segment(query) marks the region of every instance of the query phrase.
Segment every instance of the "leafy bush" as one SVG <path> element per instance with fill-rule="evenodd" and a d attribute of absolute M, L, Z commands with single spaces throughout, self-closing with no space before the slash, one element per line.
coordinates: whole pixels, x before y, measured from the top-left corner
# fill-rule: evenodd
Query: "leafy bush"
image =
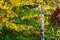
<path fill-rule="evenodd" d="M 41 26 L 40 22 L 41 22 L 39 18 L 40 10 L 38 7 L 39 3 L 41 4 L 39 5 L 44 4 L 45 8 L 44 6 L 45 14 L 43 15 L 45 15 L 44 19 L 45 18 L 44 22 L 45 20 L 44 24 L 45 22 L 45 37 L 44 35 L 45 39 L 46 40 L 58 40 L 60 36 L 59 37 L 60 33 L 59 35 L 60 31 L 59 26 L 60 28 L 60 26 L 56 25 L 58 24 L 54 25 L 50 24 L 50 18 L 52 14 L 56 8 L 57 7 L 55 6 L 59 6 L 59 2 L 60 0 L 57 1 L 53 0 L 55 1 L 50 0 L 52 1 L 47 0 L 49 1 L 44 1 L 40 0 L 42 1 L 38 0 L 34 1 L 35 0 L 30 1 L 32 0 L 22 0 L 24 1 L 20 0 L 0 0 L 0 40 L 41 40 L 41 28 L 40 24 Z M 43 2 L 43 3 L 42 4 L 42 2 Z M 51 5 L 51 3 L 52 3 L 52 4 Z M 58 5 L 56 5 L 56 4 L 57 4 Z"/>

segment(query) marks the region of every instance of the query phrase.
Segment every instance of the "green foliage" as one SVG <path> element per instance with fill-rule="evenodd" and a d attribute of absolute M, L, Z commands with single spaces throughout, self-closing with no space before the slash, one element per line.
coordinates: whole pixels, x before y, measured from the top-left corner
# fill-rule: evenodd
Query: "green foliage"
<path fill-rule="evenodd" d="M 44 11 L 45 15 L 44 13 L 45 17 L 43 18 L 45 18 L 44 22 L 45 20 L 45 37 L 44 35 L 45 39 L 46 40 L 57 40 L 60 34 L 59 35 L 60 31 L 60 28 L 58 31 L 58 27 L 57 24 L 55 25 L 50 24 L 50 17 L 53 13 L 56 8 L 56 6 L 60 6 L 59 5 L 60 4 L 56 2 L 59 2 L 59 0 L 55 2 L 55 0 L 53 1 L 54 0 L 49 1 L 49 0 L 48 1 L 44 0 L 46 1 L 38 0 L 37 1 L 31 0 L 33 1 L 29 0 L 28 1 L 26 0 L 7 0 L 3 1 L 5 0 L 0 0 L 0 40 L 41 40 L 41 28 L 40 24 L 41 26 L 39 17 L 40 11 L 37 5 L 36 7 L 37 4 L 38 6 L 40 1 L 40 6 L 42 4 L 45 4 L 43 5 L 47 7 L 44 7 L 45 13 Z M 57 5 L 56 5 L 56 4 L 57 4 Z"/>

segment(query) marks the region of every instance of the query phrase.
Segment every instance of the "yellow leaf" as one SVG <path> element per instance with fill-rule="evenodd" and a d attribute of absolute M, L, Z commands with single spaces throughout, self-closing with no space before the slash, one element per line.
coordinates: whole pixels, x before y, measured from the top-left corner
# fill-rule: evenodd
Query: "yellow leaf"
<path fill-rule="evenodd" d="M 10 1 L 12 4 L 12 6 L 16 6 L 20 4 L 20 0 L 10 0 Z"/>
<path fill-rule="evenodd" d="M 60 36 L 60 30 L 58 28 L 57 32 L 57 36 Z"/>
<path fill-rule="evenodd" d="M 27 28 L 27 30 L 29 30 L 33 28 L 33 26 L 29 25 Z"/>

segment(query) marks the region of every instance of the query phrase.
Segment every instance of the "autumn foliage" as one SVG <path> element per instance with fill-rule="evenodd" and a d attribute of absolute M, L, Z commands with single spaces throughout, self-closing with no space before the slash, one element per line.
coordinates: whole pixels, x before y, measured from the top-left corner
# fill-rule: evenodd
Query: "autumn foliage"
<path fill-rule="evenodd" d="M 44 16 L 45 14 L 44 19 L 44 28 L 45 26 L 44 31 L 44 36 L 45 40 L 58 40 L 60 37 L 60 30 L 57 26 L 59 25 L 55 24 L 57 25 L 50 24 L 50 22 L 52 19 L 53 22 L 58 14 L 59 16 L 60 10 L 59 8 L 57 11 L 56 7 L 60 5 L 59 2 L 60 4 L 60 0 L 53 0 L 55 1 L 51 0 L 0 0 L 0 40 L 41 40 L 41 18 L 39 18 L 40 12 L 41 7 L 40 9 L 40 7 L 43 3 L 44 7 L 43 10 L 44 8 Z M 53 11 L 56 10 L 55 12 Z M 59 17 L 58 18 L 60 21 Z M 50 19 L 51 17 L 51 20 Z"/>
<path fill-rule="evenodd" d="M 56 19 L 58 23 L 60 26 L 60 20 L 57 19 L 58 17 L 59 16 L 60 18 L 59 14 L 60 16 L 60 8 L 58 6 L 51 17 L 51 19 L 50 19 L 53 24 Z"/>

